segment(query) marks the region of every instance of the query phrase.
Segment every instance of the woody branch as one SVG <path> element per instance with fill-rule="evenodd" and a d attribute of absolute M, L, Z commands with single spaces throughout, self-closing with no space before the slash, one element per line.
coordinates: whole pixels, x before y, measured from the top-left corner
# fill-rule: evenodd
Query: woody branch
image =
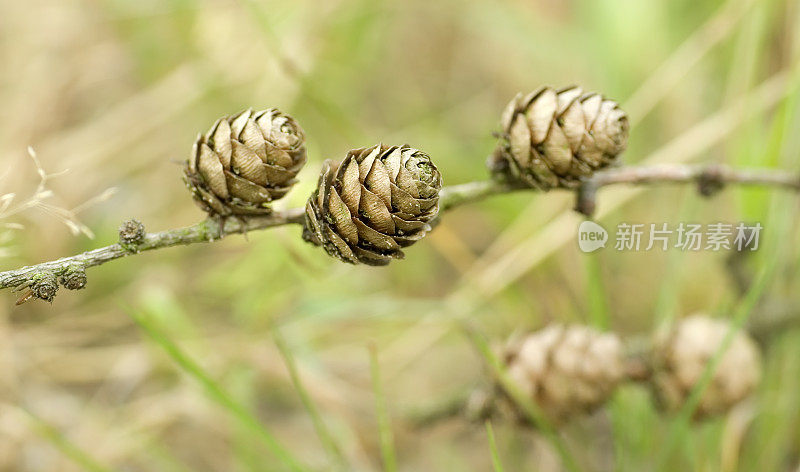
<path fill-rule="evenodd" d="M 139 241 L 127 242 L 123 241 L 76 255 L 0 273 L 0 289 L 9 288 L 24 289 L 30 287 L 43 277 L 56 278 L 75 272 L 83 273 L 86 268 L 100 265 L 113 260 L 154 250 L 175 246 L 216 241 L 232 234 L 239 234 L 291 224 L 303 224 L 304 208 L 294 208 L 262 216 L 226 219 L 221 226 L 219 219 L 211 218 L 191 226 L 152 233 L 144 233 Z M 642 185 L 668 183 L 695 183 L 702 195 L 710 195 L 720 190 L 727 184 L 770 186 L 800 191 L 800 175 L 779 170 L 757 169 L 735 169 L 722 165 L 697 166 L 667 164 L 654 166 L 637 166 L 621 167 L 598 172 L 593 176 L 581 182 L 575 191 L 577 196 L 576 210 L 590 216 L 595 209 L 598 189 L 609 185 L 622 184 Z M 540 191 L 535 188 L 491 180 L 487 180 L 443 187 L 440 194 L 440 211 L 444 212 L 464 204 L 479 201 L 492 196 L 523 190 Z M 28 298 L 34 296 L 41 298 L 37 293 L 30 294 L 30 288 Z"/>
<path fill-rule="evenodd" d="M 695 165 L 661 164 L 663 165 L 621 167 L 600 171 L 581 183 L 576 192 L 576 203 L 575 210 L 589 217 L 595 212 L 598 189 L 605 186 L 619 184 L 641 185 L 679 183 L 695 183 L 699 193 L 704 196 L 712 196 L 729 184 L 749 186 L 769 186 L 800 191 L 800 173 L 791 173 L 781 170 L 759 169 L 736 169 L 723 164 Z"/>

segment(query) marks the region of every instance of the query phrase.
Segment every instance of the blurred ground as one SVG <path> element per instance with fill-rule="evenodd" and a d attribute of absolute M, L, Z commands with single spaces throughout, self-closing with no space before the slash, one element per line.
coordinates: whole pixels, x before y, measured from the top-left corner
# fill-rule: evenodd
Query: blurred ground
<path fill-rule="evenodd" d="M 310 160 L 297 186 L 279 206 L 300 206 L 313 188 L 321 160 L 379 142 L 413 145 L 431 154 L 449 185 L 484 178 L 484 157 L 491 151 L 500 111 L 515 92 L 576 83 L 621 101 L 634 123 L 625 160 L 697 161 L 798 169 L 800 6 L 796 0 L 698 0 L 376 1 L 32 0 L 0 3 L 0 172 L 9 169 L 0 190 L 22 198 L 36 188 L 37 174 L 24 149 L 33 146 L 47 172 L 70 171 L 50 181 L 56 204 L 70 209 L 114 186 L 118 193 L 78 215 L 97 237 L 73 236 L 59 219 L 33 208 L 9 220 L 26 226 L 10 232 L 0 264 L 5 269 L 59 257 L 113 242 L 120 221 L 136 216 L 152 231 L 190 224 L 202 218 L 179 179 L 179 167 L 196 135 L 220 116 L 247 108 L 278 107 L 297 118 L 307 133 Z M 388 268 L 347 267 L 302 242 L 295 227 L 230 238 L 212 245 L 167 249 L 91 269 L 86 291 L 60 293 L 53 305 L 35 301 L 16 308 L 12 292 L 0 294 L 0 471 L 81 470 L 58 446 L 65 438 L 81 453 L 114 470 L 272 470 L 279 467 L 271 455 L 140 331 L 130 314 L 137 313 L 155 320 L 222 385 L 258 413 L 258 418 L 302 461 L 320 468 L 328 461 L 271 336 L 276 325 L 296 358 L 300 375 L 355 470 L 380 469 L 380 455 L 367 345 L 375 342 L 401 470 L 490 470 L 491 460 L 484 428 L 456 421 L 419 431 L 409 427 L 408 412 L 476 386 L 484 375 L 481 359 L 449 319 L 464 311 L 493 340 L 555 320 L 600 323 L 621 333 L 645 333 L 662 320 L 700 310 L 725 315 L 739 298 L 720 253 L 601 252 L 590 257 L 577 252 L 570 196 L 521 194 L 494 199 L 449 213 L 438 229 Z M 765 351 L 766 379 L 755 403 L 752 422 L 730 417 L 691 427 L 667 464 L 676 470 L 794 470 L 800 456 L 800 335 L 788 329 Z M 689 188 L 662 187 L 631 194 L 625 189 L 604 190 L 600 197 L 601 223 L 611 229 L 621 222 L 760 221 L 765 227 L 765 246 L 781 245 L 766 297 L 796 297 L 798 259 L 797 200 L 772 191 L 732 189 L 706 201 Z M 578 463 L 590 470 L 650 470 L 670 427 L 669 419 L 656 414 L 643 389 L 623 388 L 608 410 L 569 426 L 563 433 Z M 494 425 L 506 470 L 554 470 L 556 458 L 543 439 L 507 424 Z M 747 265 L 754 272 L 766 262 L 756 255 Z"/>

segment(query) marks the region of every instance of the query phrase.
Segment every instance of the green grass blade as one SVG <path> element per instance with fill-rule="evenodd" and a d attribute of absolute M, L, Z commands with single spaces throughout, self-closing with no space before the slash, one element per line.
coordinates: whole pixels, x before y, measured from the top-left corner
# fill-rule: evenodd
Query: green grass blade
<path fill-rule="evenodd" d="M 571 472 L 580 470 L 575 460 L 563 440 L 538 406 L 520 390 L 516 384 L 507 374 L 506 370 L 494 354 L 486 339 L 474 328 L 464 323 L 464 331 L 482 356 L 490 369 L 493 376 L 500 384 L 504 390 L 521 409 L 526 416 L 536 427 L 543 436 L 553 445 L 560 457 L 565 468 Z"/>
<path fill-rule="evenodd" d="M 148 455 L 152 457 L 153 463 L 152 468 L 161 472 L 193 472 L 188 466 L 184 464 L 157 438 L 148 438 L 143 446 L 144 450 L 148 451 Z"/>
<path fill-rule="evenodd" d="M 396 452 L 394 446 L 394 440 L 385 399 L 381 386 L 380 369 L 377 354 L 377 350 L 374 344 L 370 344 L 369 348 L 372 385 L 375 398 L 380 441 L 380 445 L 383 463 L 383 468 L 385 472 L 396 472 L 397 468 Z"/>
<path fill-rule="evenodd" d="M 490 449 L 492 457 L 493 470 L 496 472 L 504 472 L 504 469 L 501 463 L 491 422 L 488 419 L 485 424 Z"/>
<path fill-rule="evenodd" d="M 300 377 L 295 360 L 290 348 L 277 328 L 273 328 L 272 333 L 274 341 L 283 358 L 293 384 L 300 397 L 302 403 L 309 415 L 311 419 L 316 432 L 327 452 L 331 461 L 337 464 L 339 470 L 348 470 L 350 469 L 342 449 L 324 422 L 318 408 L 311 398 Z"/>
<path fill-rule="evenodd" d="M 731 321 L 731 328 L 726 335 L 712 358 L 705 368 L 698 382 L 692 390 L 686 401 L 676 416 L 670 429 L 656 470 L 666 470 L 671 455 L 681 438 L 686 435 L 693 415 L 706 389 L 710 384 L 718 366 L 737 333 L 743 328 L 756 304 L 764 293 L 777 269 L 782 245 L 776 241 L 771 255 L 764 257 L 765 263 L 757 273 L 754 282 L 737 307 Z M 781 235 L 781 230 L 775 232 Z M 773 217 L 771 221 L 777 221 Z"/>
<path fill-rule="evenodd" d="M 587 303 L 589 311 L 589 320 L 591 325 L 600 330 L 606 330 L 609 326 L 609 310 L 606 290 L 603 283 L 601 266 L 598 253 L 593 254 L 587 254 L 583 255 L 586 281 L 586 289 Z"/>
<path fill-rule="evenodd" d="M 681 287 L 680 270 L 686 258 L 686 252 L 673 249 L 667 253 L 660 284 L 657 294 L 654 310 L 655 326 L 659 326 L 673 322 L 678 308 Z M 682 221 L 690 221 L 694 213 L 699 201 L 694 190 L 683 192 L 682 202 L 677 213 Z"/>
<path fill-rule="evenodd" d="M 704 392 L 711 382 L 721 360 L 732 342 L 735 335 L 739 332 L 767 284 L 766 270 L 762 270 L 753 286 L 737 309 L 730 329 L 712 358 L 705 368 L 702 375 L 674 420 L 667 437 L 666 445 L 662 451 L 662 456 L 659 462 L 660 465 L 657 470 L 666 470 L 671 455 L 681 438 L 687 434 L 690 422 Z"/>
<path fill-rule="evenodd" d="M 236 471 L 263 472 L 271 472 L 267 469 L 270 464 L 265 463 L 259 440 L 245 427 L 237 422 L 232 432 L 231 444 L 233 449 L 232 454 L 233 463 L 236 463 Z M 235 365 L 226 369 L 225 378 L 226 391 L 231 395 L 234 400 L 251 410 L 256 406 L 256 392 L 254 386 L 255 374 L 250 367 Z"/>
<path fill-rule="evenodd" d="M 289 451 L 282 446 L 269 430 L 257 419 L 255 414 L 243 405 L 238 402 L 227 392 L 194 360 L 164 334 L 158 326 L 143 314 L 128 310 L 135 321 L 152 340 L 161 347 L 176 364 L 186 373 L 193 378 L 202 386 L 209 398 L 226 410 L 232 417 L 255 436 L 260 439 L 270 452 L 288 468 L 293 471 L 303 471 L 307 470 Z"/>
<path fill-rule="evenodd" d="M 36 432 L 47 440 L 63 454 L 85 470 L 92 472 L 110 472 L 113 470 L 102 465 L 90 455 L 67 438 L 62 432 L 52 425 L 32 412 L 20 406 L 20 410 L 24 412 L 33 425 Z"/>

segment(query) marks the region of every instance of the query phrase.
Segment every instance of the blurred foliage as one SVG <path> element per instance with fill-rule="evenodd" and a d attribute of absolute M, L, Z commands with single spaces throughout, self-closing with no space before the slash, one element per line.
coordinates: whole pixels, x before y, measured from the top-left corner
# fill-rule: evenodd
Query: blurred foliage
<path fill-rule="evenodd" d="M 196 135 L 219 117 L 246 108 L 276 106 L 295 117 L 307 131 L 310 160 L 283 206 L 301 206 L 313 188 L 322 159 L 342 157 L 348 149 L 377 143 L 410 144 L 431 154 L 448 185 L 482 178 L 501 110 L 515 92 L 576 83 L 628 104 L 634 126 L 625 162 L 640 162 L 680 136 L 691 153 L 665 156 L 667 161 L 725 162 L 745 166 L 777 166 L 797 171 L 800 152 L 800 5 L 794 0 L 578 0 L 372 1 L 176 0 L 35 0 L 0 3 L 0 170 L 11 173 L 0 182 L 0 194 L 28 195 L 38 179 L 24 149 L 31 144 L 48 172 L 70 171 L 48 183 L 58 204 L 69 209 L 113 186 L 118 193 L 78 215 L 97 238 L 73 237 L 58 219 L 34 210 L 22 214 L 0 261 L 5 269 L 58 257 L 115 241 L 118 223 L 135 216 L 152 231 L 190 224 L 202 218 L 179 179 L 179 166 Z M 14 294 L 6 292 L 0 305 L 0 470 L 81 470 L 81 461 L 117 470 L 272 470 L 280 464 L 231 410 L 212 402 L 186 372 L 145 335 L 123 305 L 143 314 L 231 402 L 265 426 L 301 463 L 317 469 L 329 466 L 326 443 L 315 435 L 323 422 L 353 470 L 379 470 L 382 460 L 367 344 L 374 343 L 380 380 L 399 470 L 491 470 L 495 453 L 506 470 L 558 470 L 558 455 L 545 438 L 512 424 L 494 423 L 490 449 L 485 426 L 455 422 L 417 431 L 406 420 L 407 411 L 473 387 L 488 376 L 484 362 L 452 319 L 464 315 L 493 341 L 556 320 L 591 323 L 623 333 L 647 333 L 663 320 L 701 310 L 731 317 L 742 298 L 727 272 L 724 252 L 577 252 L 574 241 L 576 221 L 568 194 L 500 196 L 450 213 L 436 231 L 387 268 L 347 267 L 302 242 L 296 227 L 234 237 L 209 245 L 168 249 L 93 268 L 86 291 L 60 293 L 54 304 L 32 303 L 13 308 Z M 792 328 L 775 337 L 765 352 L 766 378 L 751 411 L 681 429 L 676 446 L 661 465 L 670 470 L 790 470 L 800 457 L 800 333 Z M 609 189 L 600 194 L 601 224 L 756 221 L 765 227 L 764 249 L 748 258 L 747 269 L 756 273 L 780 246 L 764 296 L 796 308 L 800 250 L 796 198 L 764 189 L 730 189 L 709 200 L 700 199 L 691 187 L 649 188 L 616 206 L 609 203 L 626 190 Z M 605 411 L 567 426 L 560 434 L 579 468 L 591 470 L 650 470 L 674 428 L 673 419 L 658 415 L 642 387 L 625 386 Z M 731 108 L 768 79 L 782 73 L 776 106 Z M 304 400 L 271 335 L 278 326 L 308 399 Z M 717 112 L 733 123 L 714 138 L 717 129 L 696 126 Z M 312 418 L 307 400 L 317 407 L 320 418 Z"/>

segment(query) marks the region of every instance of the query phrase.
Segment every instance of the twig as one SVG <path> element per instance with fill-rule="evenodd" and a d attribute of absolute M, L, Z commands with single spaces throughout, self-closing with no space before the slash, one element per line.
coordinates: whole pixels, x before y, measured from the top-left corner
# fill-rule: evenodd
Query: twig
<path fill-rule="evenodd" d="M 590 217 L 596 208 L 596 195 L 598 190 L 605 186 L 617 184 L 631 184 L 636 185 L 678 183 L 695 183 L 701 196 L 711 196 L 721 190 L 728 184 L 751 186 L 771 186 L 800 191 L 800 174 L 794 174 L 780 170 L 758 169 L 734 169 L 726 165 L 717 164 L 705 165 L 688 165 L 665 164 L 661 165 L 620 167 L 598 172 L 591 178 L 584 181 L 578 189 L 575 210 Z"/>
<path fill-rule="evenodd" d="M 182 245 L 215 241 L 232 234 L 239 234 L 291 224 L 303 224 L 304 210 L 300 207 L 266 215 L 240 218 L 228 218 L 222 228 L 218 219 L 209 219 L 187 227 L 145 234 L 139 243 L 121 242 L 76 255 L 0 273 L 0 288 L 30 289 L 20 300 L 36 297 L 52 300 L 58 285 L 42 283 L 44 289 L 35 286 L 39 280 L 51 281 L 53 277 L 63 277 L 113 260 L 147 251 Z M 615 168 L 599 172 L 579 185 L 577 189 L 567 189 L 577 193 L 576 210 L 588 216 L 594 212 L 598 189 L 608 185 L 621 184 L 641 185 L 646 184 L 695 182 L 703 195 L 710 195 L 720 190 L 727 184 L 770 186 L 800 191 L 800 175 L 778 170 L 756 169 L 736 170 L 724 165 L 691 166 L 687 165 L 659 165 L 655 166 L 635 166 Z M 524 187 L 511 183 L 486 180 L 445 187 L 440 192 L 440 209 L 442 213 L 461 205 L 482 200 L 488 197 L 522 190 L 539 191 L 539 189 Z"/>
<path fill-rule="evenodd" d="M 303 209 L 299 208 L 264 216 L 249 217 L 241 220 L 229 217 L 222 228 L 217 220 L 209 219 L 190 226 L 153 233 L 147 233 L 138 244 L 117 243 L 76 255 L 0 273 L 0 288 L 11 288 L 24 287 L 32 282 L 37 274 L 46 273 L 61 276 L 76 268 L 83 269 L 99 265 L 113 260 L 147 251 L 182 245 L 215 241 L 232 234 L 237 234 L 289 224 L 302 224 Z"/>
<path fill-rule="evenodd" d="M 458 206 L 479 201 L 491 196 L 508 193 L 521 190 L 536 190 L 530 188 L 492 180 L 479 181 L 444 187 L 440 192 L 440 211 L 446 211 Z"/>

